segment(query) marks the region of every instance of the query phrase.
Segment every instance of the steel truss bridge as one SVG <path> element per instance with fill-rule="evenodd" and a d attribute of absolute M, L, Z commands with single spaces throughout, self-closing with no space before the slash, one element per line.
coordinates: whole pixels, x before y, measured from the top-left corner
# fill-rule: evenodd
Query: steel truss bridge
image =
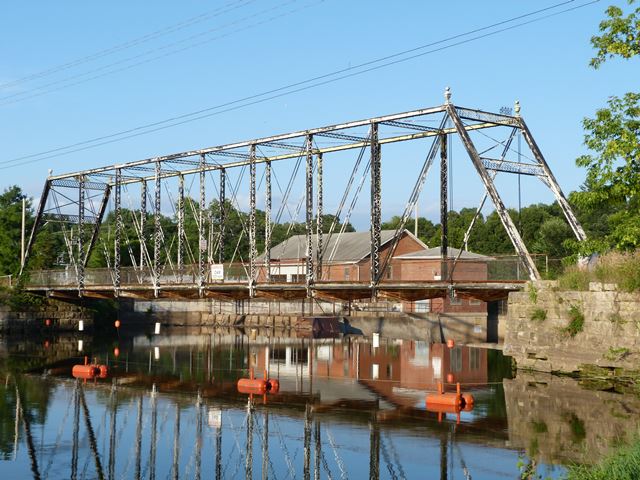
<path fill-rule="evenodd" d="M 347 300 L 382 296 L 409 301 L 444 296 L 452 291 L 482 300 L 501 298 L 522 285 L 512 281 L 454 281 L 452 276 L 460 256 L 449 261 L 447 220 L 449 171 L 447 145 L 458 136 L 485 190 L 464 238 L 465 245 L 486 201 L 490 199 L 515 250 L 519 263 L 529 279 L 540 279 L 539 272 L 493 181 L 498 174 L 536 176 L 554 195 L 578 241 L 587 238 L 522 116 L 517 101 L 514 114 L 494 113 L 454 105 L 448 88 L 443 105 L 212 147 L 47 177 L 22 263 L 26 268 L 37 237 L 45 225 L 56 225 L 62 233 L 69 265 L 66 270 L 31 271 L 26 286 L 29 291 L 64 297 L 214 298 L 236 300 L 256 297 L 286 299 L 315 297 Z M 439 160 L 440 174 L 441 249 L 443 268 L 442 280 L 433 282 L 398 282 L 386 279 L 390 263 L 433 164 Z M 429 142 L 425 157 L 414 164 L 417 171 L 388 254 L 381 254 L 381 179 L 382 151 L 394 144 L 422 141 Z M 326 248 L 332 236 L 338 243 L 365 183 L 369 185 L 370 209 L 370 274 L 365 281 L 333 282 L 323 274 L 323 266 L 332 265 L 335 252 Z M 302 272 L 297 281 L 285 283 L 272 276 L 272 268 L 280 259 L 271 258 L 273 225 L 289 213 L 289 230 L 299 212 L 304 216 L 305 252 L 301 252 Z M 334 155 L 343 162 L 349 152 L 355 152 L 355 162 L 334 217 L 343 219 L 343 223 L 333 221 L 326 234 L 323 172 Z M 519 131 L 532 155 L 525 160 L 509 158 L 512 142 Z M 477 135 L 491 128 L 505 139 L 495 141 L 490 148 L 479 152 Z M 232 209 L 249 211 L 241 216 L 242 230 L 231 235 L 228 225 Z M 101 248 L 108 268 L 99 270 L 86 267 L 95 249 Z M 173 209 L 175 232 L 163 225 L 162 209 Z M 299 170 L 303 192 L 296 207 L 292 199 Z M 224 264 L 224 275 L 214 280 L 211 271 L 212 264 Z M 289 179 L 279 179 L 275 170 L 287 164 Z M 115 221 L 101 235 L 107 210 Z M 190 239 L 186 226 L 189 221 L 197 226 Z M 215 198 L 219 207 L 215 213 L 206 204 Z M 229 245 L 234 247 L 231 261 L 223 256 Z M 258 231 L 258 215 L 264 215 L 264 231 Z M 133 234 L 126 233 L 125 224 L 133 227 Z M 249 241 L 243 253 L 240 242 Z M 265 247 L 258 251 L 259 236 Z M 280 197 L 273 195 L 276 186 Z"/>

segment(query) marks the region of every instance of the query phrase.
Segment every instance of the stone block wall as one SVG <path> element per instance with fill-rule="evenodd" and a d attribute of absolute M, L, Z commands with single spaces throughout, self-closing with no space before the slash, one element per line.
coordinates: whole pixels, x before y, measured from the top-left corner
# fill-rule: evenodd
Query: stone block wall
<path fill-rule="evenodd" d="M 91 329 L 93 326 L 93 314 L 89 309 L 73 304 L 51 299 L 45 299 L 42 305 L 34 306 L 26 306 L 20 309 L 12 309 L 8 306 L 4 305 L 0 305 L 0 331 L 7 332 L 20 331 L 45 328 L 45 322 L 47 319 L 51 320 L 51 327 L 55 327 L 58 330 L 66 330 L 70 331 L 78 329 L 78 321 L 83 320 L 85 329 Z"/>
<path fill-rule="evenodd" d="M 583 370 L 587 366 L 594 365 L 612 370 L 616 369 L 637 370 L 640 364 L 640 294 L 619 292 L 614 285 L 591 284 L 589 291 L 559 291 L 556 282 L 542 281 L 527 284 L 526 290 L 509 294 L 508 313 L 505 336 L 504 353 L 515 358 L 518 368 L 526 368 L 538 371 L 574 373 Z"/>

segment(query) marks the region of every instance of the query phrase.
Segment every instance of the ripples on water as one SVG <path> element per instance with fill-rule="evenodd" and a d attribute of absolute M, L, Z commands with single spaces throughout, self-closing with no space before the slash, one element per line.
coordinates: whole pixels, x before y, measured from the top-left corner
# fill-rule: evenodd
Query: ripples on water
<path fill-rule="evenodd" d="M 518 478 L 518 463 L 534 461 L 542 476 L 557 477 L 563 470 L 551 464 L 585 460 L 587 449 L 603 454 L 608 441 L 621 440 L 626 431 L 620 415 L 631 416 L 640 410 L 634 398 L 580 389 L 573 380 L 521 375 L 511 380 L 511 361 L 495 350 L 381 338 L 376 348 L 368 338 L 308 339 L 226 330 L 204 335 L 180 333 L 158 336 L 131 336 L 105 346 L 83 338 L 83 352 L 78 352 L 78 337 L 63 337 L 35 342 L 5 341 L 1 362 L 4 381 L 0 418 L 0 472 L 3 478 L 347 478 L 410 478 L 471 479 Z M 425 409 L 425 395 L 436 390 L 438 381 L 459 383 L 476 398 L 473 411 L 439 414 Z M 279 392 L 250 397 L 237 392 L 237 379 L 248 377 L 251 367 L 261 379 L 264 369 L 281 383 Z M 72 379 L 71 366 L 83 362 L 83 353 L 109 367 L 108 378 L 86 381 Z M 595 402 L 608 401 L 611 419 L 588 414 Z M 598 421 L 607 423 L 607 433 L 598 432 Z M 577 394 L 583 406 L 573 405 Z"/>

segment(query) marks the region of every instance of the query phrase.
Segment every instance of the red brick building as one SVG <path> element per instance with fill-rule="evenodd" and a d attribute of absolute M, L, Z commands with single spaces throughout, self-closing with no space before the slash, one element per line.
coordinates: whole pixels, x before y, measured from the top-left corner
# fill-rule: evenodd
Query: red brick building
<path fill-rule="evenodd" d="M 328 282 L 370 282 L 370 233 L 366 231 L 334 234 L 330 237 L 325 235 L 324 257 L 321 277 L 317 281 Z M 448 274 L 442 272 L 443 265 L 439 247 L 429 248 L 406 228 L 402 233 L 393 257 L 390 261 L 382 281 L 435 281 L 448 279 Z M 271 272 L 272 282 L 304 282 L 306 271 L 306 236 L 298 235 L 290 238 L 271 249 Z M 449 247 L 445 268 L 453 268 L 452 280 L 459 281 L 487 280 L 487 262 L 489 257 Z M 485 302 L 454 297 L 446 297 L 417 302 L 408 306 L 408 311 L 447 313 L 487 313 Z M 392 247 L 395 230 L 382 230 L 381 235 L 380 263 L 384 264 Z M 259 281 L 263 281 L 265 277 L 264 267 L 259 273 Z M 316 252 L 317 238 L 314 234 L 312 238 Z M 458 261 L 453 269 L 454 259 L 459 257 Z"/>

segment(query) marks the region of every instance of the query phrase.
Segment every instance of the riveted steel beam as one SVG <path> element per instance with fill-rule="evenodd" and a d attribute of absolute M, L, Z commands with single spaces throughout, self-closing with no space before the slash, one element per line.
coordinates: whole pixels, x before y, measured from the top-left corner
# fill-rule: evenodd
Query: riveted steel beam
<path fill-rule="evenodd" d="M 265 277 L 268 284 L 271 280 L 271 238 L 272 228 L 271 221 L 272 199 L 271 170 L 271 162 L 267 162 L 265 168 L 265 179 L 266 183 L 265 200 L 265 251 L 264 255 L 265 259 Z"/>
<path fill-rule="evenodd" d="M 250 178 L 250 193 L 249 234 L 249 259 L 250 269 L 249 284 L 250 296 L 253 297 L 255 293 L 255 285 L 257 277 L 257 256 L 256 221 L 256 149 L 256 145 L 252 144 L 250 147 L 250 162 L 249 166 Z"/>
<path fill-rule="evenodd" d="M 381 148 L 378 139 L 378 123 L 372 123 L 371 128 L 371 164 L 370 171 L 371 179 L 370 183 L 371 191 L 370 217 L 371 225 L 370 229 L 371 243 L 371 264 L 370 268 L 371 274 L 371 285 L 375 286 L 380 273 L 380 256 L 381 234 Z"/>
<path fill-rule="evenodd" d="M 306 222 L 306 276 L 307 296 L 311 298 L 312 292 L 311 288 L 314 282 L 315 277 L 313 269 L 313 205 L 313 136 L 308 134 L 306 144 L 306 173 L 305 180 Z"/>

